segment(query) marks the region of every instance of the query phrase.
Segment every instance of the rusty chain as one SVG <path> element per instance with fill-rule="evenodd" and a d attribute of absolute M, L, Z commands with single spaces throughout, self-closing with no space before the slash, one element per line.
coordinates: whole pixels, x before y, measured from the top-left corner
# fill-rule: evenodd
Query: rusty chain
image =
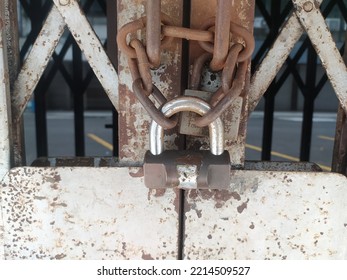
<path fill-rule="evenodd" d="M 240 96 L 244 87 L 246 73 L 249 59 L 254 49 L 254 39 L 252 34 L 247 30 L 231 21 L 231 0 L 218 0 L 216 16 L 206 19 L 200 29 L 191 29 L 173 25 L 172 19 L 167 15 L 161 12 L 161 1 L 157 0 L 147 1 L 146 11 L 147 15 L 125 25 L 118 31 L 117 40 L 119 48 L 128 58 L 128 62 L 133 81 L 133 91 L 136 97 L 150 115 L 152 119 L 165 129 L 170 129 L 176 126 L 178 121 L 177 117 L 166 118 L 160 109 L 168 100 L 152 82 L 151 69 L 159 68 L 161 61 L 161 51 L 171 44 L 174 38 L 178 38 L 197 41 L 205 52 L 194 62 L 190 85 L 191 89 L 199 89 L 200 79 L 203 67 L 209 62 L 209 68 L 215 72 L 222 71 L 222 86 L 213 95 L 210 101 L 212 109 L 205 115 L 196 119 L 195 124 L 200 127 L 207 126 L 227 110 L 236 97 Z M 146 28 L 146 46 L 136 37 L 136 33 Z M 150 97 L 151 95 L 159 105 L 158 109 Z"/>

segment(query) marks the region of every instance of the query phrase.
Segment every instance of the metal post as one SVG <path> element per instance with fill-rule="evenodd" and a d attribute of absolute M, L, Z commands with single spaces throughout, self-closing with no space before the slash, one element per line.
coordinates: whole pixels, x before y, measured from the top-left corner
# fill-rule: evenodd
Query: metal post
<path fill-rule="evenodd" d="M 48 139 L 46 115 L 46 100 L 45 93 L 44 89 L 45 85 L 44 81 L 40 80 L 34 92 L 35 110 L 36 139 L 36 143 L 37 157 L 44 157 L 48 156 Z M 42 26 L 43 17 L 41 16 L 42 10 L 42 0 L 38 1 L 30 1 L 30 18 L 32 26 L 32 31 L 34 35 L 34 38 L 36 38 L 40 31 Z"/>
<path fill-rule="evenodd" d="M 306 83 L 304 95 L 304 104 L 303 119 L 301 140 L 300 153 L 300 161 L 309 161 L 310 157 L 310 148 L 312 133 L 313 118 L 314 106 L 314 102 L 316 95 L 315 88 L 316 90 L 316 78 L 317 60 L 317 56 L 315 51 L 312 46 L 309 46 L 308 51 L 307 65 L 306 74 Z"/>
<path fill-rule="evenodd" d="M 265 96 L 264 120 L 263 125 L 262 153 L 261 158 L 263 160 L 271 160 L 271 154 L 273 134 L 273 128 L 275 105 L 275 97 L 277 92 L 275 89 L 276 82 L 276 78 L 269 87 Z M 271 27 L 271 31 L 273 34 L 274 38 L 278 32 L 280 25 L 280 19 L 281 5 L 280 1 L 272 0 L 271 5 L 271 14 L 272 18 Z"/>
<path fill-rule="evenodd" d="M 73 46 L 73 85 L 74 107 L 74 113 L 75 135 L 75 156 L 85 156 L 85 150 L 84 127 L 84 93 L 81 89 L 83 78 L 83 74 L 82 55 L 81 51 L 78 45 L 74 41 Z"/>
<path fill-rule="evenodd" d="M 7 51 L 6 36 L 5 21 L 5 3 L 1 1 L 0 6 L 0 77 L 1 81 L 3 81 L 0 85 L 0 180 L 8 172 L 11 166 L 10 161 L 10 128 L 9 124 L 10 104 L 9 98 L 10 94 L 10 88 L 8 72 Z"/>
<path fill-rule="evenodd" d="M 4 9 L 3 9 L 5 16 L 4 20 L 6 33 L 7 55 L 8 71 L 10 87 L 12 93 L 14 83 L 17 77 L 19 70 L 20 63 L 19 50 L 18 30 L 17 9 L 17 0 L 5 0 L 3 5 Z M 12 123 L 9 129 L 11 130 L 10 133 L 11 149 L 10 149 L 12 161 L 14 166 L 20 166 L 25 164 L 25 157 L 24 138 L 23 123 L 21 118 L 16 121 L 13 120 L 14 116 L 8 121 Z M 13 111 L 11 107 L 12 112 L 8 111 L 12 115 Z"/>
<path fill-rule="evenodd" d="M 107 1 L 107 36 L 108 40 L 107 45 L 107 52 L 110 59 L 116 69 L 118 68 L 118 50 L 116 38 L 117 34 L 114 30 L 117 30 L 117 5 L 116 1 Z M 113 152 L 113 156 L 118 157 L 119 155 L 119 149 L 118 144 L 119 146 L 118 133 L 118 113 L 114 107 L 112 110 L 112 126 Z"/>
<path fill-rule="evenodd" d="M 347 140 L 346 142 L 347 136 L 347 122 L 346 115 L 340 103 L 338 110 L 336 125 L 336 130 L 332 162 L 332 171 L 347 175 Z M 343 59 L 346 64 L 347 62 L 347 31 L 346 33 L 345 46 Z"/>

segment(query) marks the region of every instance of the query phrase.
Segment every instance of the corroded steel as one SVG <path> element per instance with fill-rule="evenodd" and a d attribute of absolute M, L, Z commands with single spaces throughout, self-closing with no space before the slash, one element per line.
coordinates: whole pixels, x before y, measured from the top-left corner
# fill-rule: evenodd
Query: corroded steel
<path fill-rule="evenodd" d="M 10 144 L 10 125 L 9 123 L 11 119 L 10 116 L 11 113 L 10 108 L 10 82 L 8 72 L 7 39 L 6 33 L 5 16 L 5 6 L 2 1 L 0 4 L 0 82 L 1 80 L 0 87 L 0 181 L 5 174 L 9 171 L 11 167 L 10 158 L 11 145 Z"/>
<path fill-rule="evenodd" d="M 224 122 L 226 139 L 225 145 L 231 156 L 231 163 L 237 165 L 242 165 L 244 161 L 244 146 L 246 134 L 247 121 L 248 93 L 250 71 L 249 60 L 247 61 L 248 67 L 247 72 L 244 80 L 245 84 L 240 98 L 236 98 L 232 103 L 228 109 L 222 116 Z M 253 27 L 254 7 L 254 1 L 248 0 L 244 1 L 231 1 L 231 22 L 236 24 L 247 31 L 247 34 L 252 34 Z M 210 1 L 192 0 L 191 17 L 191 28 L 202 28 L 206 23 L 206 18 L 208 18 L 208 26 L 213 26 L 215 21 L 214 19 L 217 1 Z M 197 57 L 201 56 L 204 51 L 197 42 L 190 42 L 190 64 L 192 65 Z M 188 147 L 195 147 L 198 145 L 205 146 L 208 142 L 208 138 L 198 138 L 188 136 L 187 141 Z M 215 84 L 216 80 L 216 73 L 204 76 L 209 76 L 214 79 L 203 79 L 201 85 L 201 90 L 206 90 L 209 83 Z M 244 44 L 246 41 L 238 36 L 231 36 L 232 44 L 239 43 Z M 213 44 L 205 44 L 211 48 L 213 51 Z M 230 128 L 233 131 L 226 131 Z M 216 95 L 215 99 L 219 100 Z M 238 117 L 234 116 L 238 113 Z"/>
<path fill-rule="evenodd" d="M 142 79 L 138 79 L 133 82 L 133 88 L 132 86 L 134 96 L 136 96 L 136 97 L 143 107 L 155 122 L 162 126 L 163 128 L 168 129 L 174 128 L 177 124 L 177 118 L 172 118 L 172 119 L 165 117 L 165 116 L 161 111 L 157 109 L 153 102 L 149 99 L 147 95 L 149 92 L 142 88 Z M 160 106 L 162 106 L 166 101 L 166 99 L 162 94 L 159 89 L 155 86 L 153 86 L 153 91 L 151 95 L 159 97 L 163 102 L 165 98 L 165 102 L 161 103 Z"/>
<path fill-rule="evenodd" d="M 149 125 L 151 120 L 147 112 L 133 94 L 132 89 L 132 80 L 129 69 L 127 54 L 120 47 L 119 56 L 119 72 L 120 83 L 119 92 L 119 104 L 120 108 L 119 113 L 119 137 L 120 153 L 119 157 L 121 162 L 142 162 L 146 151 L 148 150 L 148 143 L 149 139 L 148 134 Z M 181 94 L 179 90 L 181 87 L 180 79 L 181 65 L 181 43 L 175 39 L 172 43 L 167 45 L 163 51 L 161 57 L 161 66 L 152 72 L 153 82 L 168 100 Z M 130 1 L 118 1 L 118 27 L 121 28 L 126 24 L 142 17 L 145 13 L 146 1 L 128 0 Z M 162 13 L 171 17 L 173 21 L 170 25 L 180 26 L 182 19 L 182 1 L 176 0 L 172 1 L 166 0 L 162 0 L 161 5 Z M 166 139 L 171 148 L 176 147 L 175 140 L 177 134 L 173 130 L 168 132 Z M 139 40 L 143 41 L 144 37 L 144 30 L 136 33 Z M 143 20 L 145 26 L 145 20 Z"/>
<path fill-rule="evenodd" d="M 143 187 L 142 168 L 80 168 L 21 168 L 13 169 L 2 182 L 0 189 L 2 224 L 0 220 L 0 244 L 4 242 L 4 247 L 5 259 L 161 259 L 177 259 L 178 249 L 178 202 L 176 194 L 173 190 L 150 190 Z"/>
<path fill-rule="evenodd" d="M 227 89 L 221 97 L 213 100 L 219 102 L 204 115 L 195 120 L 195 125 L 199 127 L 205 127 L 218 118 L 225 112 L 241 93 L 245 84 L 246 73 L 249 59 L 254 49 L 254 39 L 251 33 L 245 28 L 235 23 L 231 22 L 231 11 L 232 3 L 229 1 L 219 0 L 217 6 L 217 13 L 216 17 L 207 18 L 201 28 L 202 31 L 191 29 L 176 27 L 163 29 L 166 33 L 162 32 L 163 37 L 171 37 L 176 35 L 180 38 L 186 38 L 190 39 L 197 38 L 201 35 L 209 35 L 211 26 L 215 28 L 214 44 L 203 41 L 198 41 L 202 47 L 207 46 L 207 51 L 213 53 L 210 67 L 214 72 L 223 69 L 223 89 Z M 158 33 L 162 31 L 157 27 L 161 24 L 160 13 L 160 2 L 155 2 L 147 3 L 147 16 L 125 24 L 119 31 L 117 40 L 121 50 L 128 56 L 129 67 L 132 74 L 133 80 L 141 78 L 143 89 L 147 92 L 146 96 L 150 95 L 153 89 L 149 69 L 151 68 L 149 55 L 154 60 L 157 68 L 160 61 L 159 53 L 160 47 L 160 37 Z M 158 109 L 142 94 L 138 83 L 136 83 L 136 87 L 132 86 L 135 94 L 150 116 L 156 121 L 160 120 L 160 125 L 167 129 L 172 128 L 172 125 L 167 125 Z M 153 45 L 153 48 L 147 45 L 145 50 L 144 42 L 136 38 L 131 38 L 129 44 L 127 40 L 127 35 L 134 36 L 135 31 L 145 28 L 147 44 Z M 192 84 L 196 87 L 197 77 L 197 70 L 201 71 L 203 61 L 209 56 L 202 55 L 195 65 L 193 72 Z M 231 87 L 231 81 L 233 78 L 233 70 L 238 62 L 246 62 L 239 65 L 235 81 Z M 233 37 L 234 44 L 230 49 L 230 32 Z M 243 39 L 243 45 L 237 42 Z M 224 70 L 226 60 L 228 65 Z M 149 54 L 147 50 L 151 50 Z"/>
<path fill-rule="evenodd" d="M 254 171 L 232 171 L 232 182 L 229 190 L 221 191 L 203 190 L 186 192 L 186 200 L 184 254 L 184 259 L 287 259 L 346 259 L 347 233 L 347 195 L 345 189 L 347 182 L 346 176 L 330 173 L 279 172 L 271 171 L 264 172 Z"/>
<path fill-rule="evenodd" d="M 237 72 L 231 88 L 228 92 L 225 92 L 218 103 L 207 113 L 203 117 L 199 117 L 195 120 L 195 124 L 199 127 L 203 127 L 212 122 L 221 116 L 225 112 L 229 109 L 232 104 L 241 94 L 244 88 L 245 84 L 245 80 L 248 67 L 247 62 L 242 62 L 237 69 Z"/>
<path fill-rule="evenodd" d="M 212 71 L 220 71 L 224 66 L 228 54 L 230 42 L 230 32 L 231 12 L 231 8 L 232 2 L 229 0 L 217 0 L 216 16 L 215 21 L 215 34 L 214 41 L 213 56 L 210 65 Z"/>
<path fill-rule="evenodd" d="M 153 0 L 147 1 L 146 12 L 147 15 L 146 20 L 146 51 L 148 55 L 149 60 L 154 68 L 158 68 L 160 66 L 161 48 L 160 50 L 161 40 L 161 0 Z"/>

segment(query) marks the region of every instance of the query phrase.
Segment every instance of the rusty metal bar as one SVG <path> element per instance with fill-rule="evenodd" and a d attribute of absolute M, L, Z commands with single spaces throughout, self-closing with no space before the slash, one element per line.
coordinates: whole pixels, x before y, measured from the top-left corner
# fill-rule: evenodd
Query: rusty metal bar
<path fill-rule="evenodd" d="M 214 37 L 214 34 L 210 31 L 200 30 L 194 29 L 175 26 L 171 26 L 165 25 L 162 28 L 162 32 L 164 36 L 179 38 L 185 39 L 188 40 L 193 40 L 207 42 L 212 42 Z"/>
<path fill-rule="evenodd" d="M 217 7 L 215 25 L 215 35 L 214 42 L 213 57 L 210 66 L 213 71 L 218 71 L 222 69 L 226 60 L 228 53 L 230 42 L 230 30 L 231 14 L 231 10 L 232 2 L 229 0 L 217 0 Z"/>
<path fill-rule="evenodd" d="M 161 40 L 161 0 L 148 0 L 146 7 L 146 47 L 146 51 L 150 62 L 153 68 L 157 68 L 160 66 L 161 48 L 160 50 Z"/>
<path fill-rule="evenodd" d="M 123 5 L 121 1 L 117 1 L 118 7 L 118 30 L 125 33 L 125 36 L 119 33 L 117 37 L 119 46 L 119 99 L 119 144 L 120 148 L 119 155 L 119 159 L 122 164 L 129 162 L 142 162 L 144 158 L 145 153 L 148 149 L 148 131 L 151 118 L 142 105 L 137 99 L 132 89 L 133 83 L 129 69 L 128 58 L 130 57 L 127 50 L 119 44 L 121 40 L 127 47 L 127 41 L 125 37 L 136 38 L 143 42 L 145 41 L 145 32 L 136 32 L 143 27 L 133 29 L 126 32 L 122 29 L 130 22 L 141 20 L 141 26 L 145 26 L 147 21 L 143 18 L 147 1 L 143 0 L 127 0 L 127 5 Z M 181 63 L 181 41 L 177 40 L 173 40 L 170 44 L 164 42 L 170 42 L 171 37 L 163 36 L 160 47 L 166 51 L 161 53 L 161 67 L 152 72 L 153 82 L 168 100 L 170 100 L 181 93 L 181 79 L 180 75 Z M 161 8 L 162 12 L 161 21 L 163 25 L 178 26 L 182 26 L 182 9 L 183 1 L 179 0 L 172 0 L 170 1 L 162 1 Z M 177 137 L 176 130 L 168 130 L 165 139 L 171 148 L 175 148 L 177 143 L 176 139 Z M 148 98 L 145 93 L 145 98 Z"/>
<path fill-rule="evenodd" d="M 2 1 L 0 4 L 0 81 L 1 79 L 0 88 L 0 180 L 9 171 L 11 166 L 10 157 L 11 146 L 10 143 L 10 116 L 11 112 L 10 99 L 10 85 L 8 65 L 7 46 L 7 41 L 5 19 L 5 3 Z M 1 246 L 1 240 L 0 243 Z"/>

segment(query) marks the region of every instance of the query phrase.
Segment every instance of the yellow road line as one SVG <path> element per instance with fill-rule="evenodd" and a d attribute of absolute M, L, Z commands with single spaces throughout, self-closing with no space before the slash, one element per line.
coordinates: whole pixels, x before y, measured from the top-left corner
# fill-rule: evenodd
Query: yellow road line
<path fill-rule="evenodd" d="M 87 136 L 91 139 L 98 143 L 99 144 L 112 151 L 113 151 L 113 145 L 99 137 L 94 134 L 90 133 L 88 133 Z"/>
<path fill-rule="evenodd" d="M 317 137 L 324 140 L 336 141 L 335 140 L 335 138 L 322 135 L 321 135 Z"/>
<path fill-rule="evenodd" d="M 271 151 L 271 155 L 286 159 L 292 161 L 300 161 L 300 159 L 296 157 L 294 157 L 281 153 L 275 151 Z M 263 150 L 260 147 L 248 144 L 246 144 L 245 147 L 256 151 L 260 152 Z M 321 164 L 317 164 L 323 169 L 321 170 L 330 171 L 331 171 L 331 168 L 327 166 Z"/>

